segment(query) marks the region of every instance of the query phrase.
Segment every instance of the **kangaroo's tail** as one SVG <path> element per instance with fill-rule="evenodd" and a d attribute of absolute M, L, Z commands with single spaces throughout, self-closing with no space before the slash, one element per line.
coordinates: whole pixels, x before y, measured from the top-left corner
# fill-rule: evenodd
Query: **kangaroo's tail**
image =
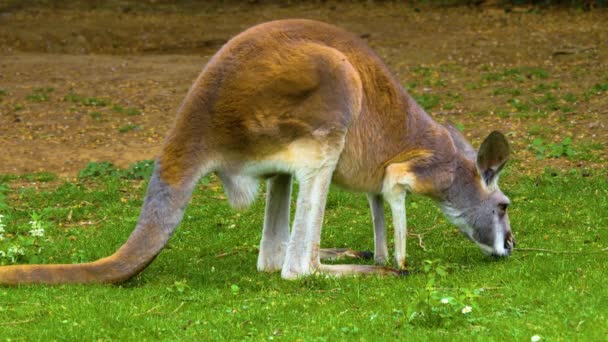
<path fill-rule="evenodd" d="M 170 184 L 164 181 L 161 176 L 160 162 L 157 162 L 152 176 L 149 183 L 144 203 L 137 225 L 125 244 L 120 247 L 113 255 L 93 262 L 78 264 L 20 265 L 0 267 L 0 285 L 9 285 L 41 283 L 46 284 L 79 283 L 116 283 L 124 281 L 136 275 L 152 262 L 165 245 L 181 220 L 186 206 L 190 198 L 198 176 L 191 173 L 190 179 L 184 180 Z"/>

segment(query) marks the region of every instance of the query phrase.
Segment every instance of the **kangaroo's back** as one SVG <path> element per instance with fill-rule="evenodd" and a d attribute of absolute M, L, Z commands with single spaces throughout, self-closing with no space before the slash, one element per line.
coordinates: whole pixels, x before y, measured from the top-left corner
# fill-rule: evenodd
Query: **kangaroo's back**
<path fill-rule="evenodd" d="M 437 146 L 426 146 L 429 135 L 442 135 L 449 140 L 446 131 L 432 120 L 410 97 L 381 60 L 360 38 L 335 26 L 311 20 L 294 19 L 275 21 L 259 25 L 247 30 L 230 40 L 210 61 L 199 78 L 193 85 L 179 113 L 176 123 L 182 139 L 198 140 L 184 135 L 182 126 L 196 125 L 195 135 L 204 132 L 199 139 L 212 138 L 199 142 L 213 150 L 225 148 L 225 152 L 236 151 L 258 156 L 280 150 L 284 145 L 332 120 L 331 126 L 344 125 L 347 129 L 344 147 L 334 175 L 335 182 L 349 189 L 361 191 L 380 191 L 384 169 L 388 163 L 407 159 L 425 149 L 437 149 Z M 334 116 L 329 116 L 326 110 L 328 99 L 343 102 Z M 347 72 L 336 72 L 344 63 L 351 69 Z M 344 84 L 327 79 L 343 77 Z M 332 62 L 327 61 L 328 56 L 334 57 Z M 369 143 L 380 139 L 382 143 Z"/>

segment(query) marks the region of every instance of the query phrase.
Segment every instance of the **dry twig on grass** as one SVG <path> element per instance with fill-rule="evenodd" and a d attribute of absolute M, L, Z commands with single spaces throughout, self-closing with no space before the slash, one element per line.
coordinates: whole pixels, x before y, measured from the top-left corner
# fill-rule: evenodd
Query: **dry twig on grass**
<path fill-rule="evenodd" d="M 559 254 L 591 254 L 607 252 L 608 251 L 608 247 L 607 247 L 600 250 L 592 251 L 560 251 L 547 249 L 537 248 L 519 248 L 515 249 L 518 251 L 531 252 L 543 252 Z"/>

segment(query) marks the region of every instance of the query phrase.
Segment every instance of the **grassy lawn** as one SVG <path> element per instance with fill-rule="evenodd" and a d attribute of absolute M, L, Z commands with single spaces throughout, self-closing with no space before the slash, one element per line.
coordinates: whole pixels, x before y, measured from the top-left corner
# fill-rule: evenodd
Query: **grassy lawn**
<path fill-rule="evenodd" d="M 218 183 L 212 176 L 202 180 L 180 226 L 167 247 L 141 275 L 120 286 L 77 286 L 0 288 L 0 340 L 182 340 L 237 339 L 370 340 L 389 339 L 412 340 L 464 339 L 529 341 L 536 334 L 543 340 L 605 340 L 608 335 L 608 249 L 608 180 L 605 174 L 564 173 L 549 171 L 533 177 L 519 175 L 508 169 L 502 180 L 504 192 L 512 198 L 511 222 L 519 248 L 510 259 L 496 260 L 486 257 L 443 218 L 434 204 L 425 198 L 409 195 L 407 204 L 409 229 L 408 252 L 412 273 L 404 278 L 355 277 L 338 279 L 315 276 L 293 282 L 282 280 L 278 274 L 257 273 L 256 258 L 263 217 L 263 195 L 248 211 L 236 212 L 229 207 Z M 125 241 L 136 222 L 146 183 L 140 179 L 149 165 L 143 163 L 128 172 L 115 170 L 109 165 L 95 164 L 74 181 L 59 180 L 49 174 L 0 177 L 0 209 L 4 240 L 0 241 L 1 263 L 63 263 L 90 261 L 110 254 Z M 365 250 L 373 249 L 371 220 L 365 195 L 349 193 L 333 188 L 329 198 L 322 241 L 324 247 L 348 247 Z M 32 236 L 32 229 L 44 229 L 44 236 Z"/>
<path fill-rule="evenodd" d="M 413 195 L 407 198 L 409 277 L 311 277 L 294 281 L 281 280 L 280 275 L 256 272 L 256 259 L 263 221 L 264 188 L 251 208 L 238 213 L 230 208 L 216 177 L 202 178 L 180 226 L 166 248 L 144 272 L 122 285 L 0 287 L 0 341 L 179 340 L 359 340 L 608 341 L 608 48 L 606 38 L 607 11 L 535 7 L 517 6 L 501 12 L 492 6 L 429 8 L 422 2 L 363 1 L 295 2 L 243 1 L 234 6 L 188 1 L 10 1 L 0 7 L 0 265 L 36 263 L 75 263 L 91 261 L 109 255 L 125 242 L 137 221 L 152 163 L 143 161 L 120 171 L 109 163 L 92 163 L 73 180 L 50 173 L 27 173 L 44 170 L 72 176 L 89 160 L 110 160 L 119 165 L 150 157 L 157 151 L 178 106 L 202 67 L 230 36 L 255 23 L 278 18 L 306 17 L 331 22 L 361 36 L 381 57 L 416 101 L 440 123 L 452 121 L 476 147 L 493 128 L 506 134 L 514 154 L 501 178 L 502 189 L 511 199 L 510 218 L 517 245 L 512 257 L 498 260 L 486 257 L 445 219 L 431 200 Z M 331 188 L 323 229 L 322 246 L 373 250 L 372 221 L 365 196 Z"/>

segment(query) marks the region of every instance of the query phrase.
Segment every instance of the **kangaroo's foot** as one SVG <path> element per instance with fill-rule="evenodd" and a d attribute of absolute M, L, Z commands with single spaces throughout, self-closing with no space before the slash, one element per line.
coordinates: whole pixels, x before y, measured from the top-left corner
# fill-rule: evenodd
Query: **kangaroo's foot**
<path fill-rule="evenodd" d="M 359 251 L 353 250 L 346 248 L 325 248 L 320 250 L 320 260 L 338 260 L 346 258 L 353 258 L 358 259 L 369 260 L 373 258 L 373 253 L 370 251 Z"/>
<path fill-rule="evenodd" d="M 319 268 L 319 273 L 337 276 L 350 275 L 362 274 L 369 275 L 380 275 L 405 276 L 410 273 L 405 269 L 397 269 L 389 267 L 383 266 L 361 265 L 331 265 L 321 264 Z"/>

